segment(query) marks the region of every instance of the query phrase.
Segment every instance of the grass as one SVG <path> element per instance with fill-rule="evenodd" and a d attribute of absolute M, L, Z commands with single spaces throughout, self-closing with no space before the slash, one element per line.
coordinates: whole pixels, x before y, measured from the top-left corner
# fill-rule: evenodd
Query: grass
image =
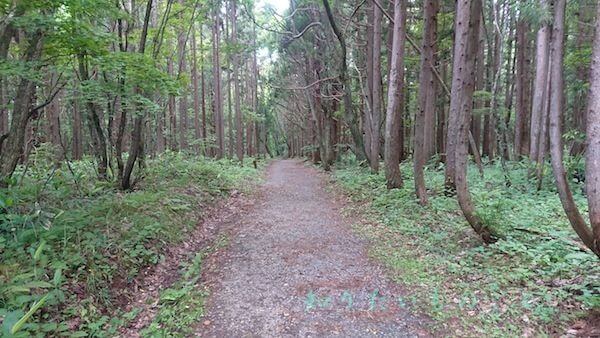
<path fill-rule="evenodd" d="M 480 217 L 502 237 L 497 243 L 485 246 L 466 223 L 454 198 L 443 196 L 443 167 L 428 168 L 425 175 L 431 203 L 425 207 L 420 206 L 415 197 L 411 163 L 401 165 L 406 183 L 402 189 L 386 190 L 384 174 L 374 175 L 366 168 L 348 165 L 339 168 L 334 175 L 339 186 L 356 201 L 364 205 L 364 211 L 372 221 L 372 225 L 357 225 L 357 230 L 372 241 L 372 255 L 389 267 L 392 278 L 405 286 L 415 307 L 431 316 L 436 322 L 436 328 L 457 335 L 513 336 L 526 334 L 545 335 L 562 334 L 567 326 L 578 318 L 600 309 L 600 266 L 596 257 L 588 251 L 582 251 L 582 246 L 567 220 L 550 178 L 546 178 L 542 191 L 536 191 L 536 182 L 527 178 L 529 169 L 527 163 L 508 163 L 510 186 L 499 163 L 486 164 L 484 180 L 480 178 L 475 168 L 469 168 L 470 189 Z M 575 198 L 585 213 L 586 202 L 580 184 L 574 183 Z"/>
<path fill-rule="evenodd" d="M 115 285 L 124 285 L 136 278 L 141 269 L 159 262 L 166 247 L 182 241 L 203 216 L 203 209 L 233 189 L 242 190 L 249 188 L 249 179 L 258 177 L 258 171 L 226 160 L 216 161 L 208 159 L 188 157 L 171 153 L 148 161 L 144 179 L 133 192 L 123 192 L 116 189 L 114 183 L 98 181 L 93 170 L 93 162 L 86 160 L 72 163 L 70 169 L 64 165 L 53 170 L 53 164 L 41 150 L 30 160 L 34 163 L 23 177 L 20 171 L 12 187 L 0 191 L 0 313 L 2 332 L 8 336 L 10 330 L 35 302 L 45 297 L 45 303 L 14 335 L 43 335 L 98 336 L 109 334 L 134 317 L 135 313 L 124 314 L 120 311 L 119 296 L 111 289 Z M 186 297 L 185 301 L 202 312 L 202 291 L 194 289 L 194 297 Z M 184 279 L 173 287 L 190 291 L 195 284 L 194 277 L 185 274 Z M 186 271 L 198 271 L 202 259 L 196 257 Z"/>

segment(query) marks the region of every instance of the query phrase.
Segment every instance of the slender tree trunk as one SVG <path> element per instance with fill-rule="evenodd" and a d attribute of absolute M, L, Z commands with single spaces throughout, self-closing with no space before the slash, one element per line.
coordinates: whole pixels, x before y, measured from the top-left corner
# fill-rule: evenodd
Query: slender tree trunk
<path fill-rule="evenodd" d="M 516 57 L 512 54 L 516 31 L 513 30 L 512 19 L 510 25 L 509 23 L 510 37 L 508 42 L 507 55 L 507 59 L 505 71 L 504 88 L 505 93 L 504 96 L 504 118 L 502 128 L 502 136 L 503 158 L 506 160 L 510 160 L 511 154 L 509 149 L 510 129 L 510 124 L 512 112 L 514 92 L 515 67 Z"/>
<path fill-rule="evenodd" d="M 240 86 L 239 69 L 241 66 L 239 60 L 239 54 L 235 51 L 232 57 L 233 63 L 234 99 L 235 113 L 236 146 L 236 152 L 237 158 L 240 163 L 243 163 L 244 153 L 244 133 L 240 97 Z M 235 46 L 237 43 L 237 0 L 232 0 L 231 19 L 232 28 L 231 37 L 232 44 Z"/>
<path fill-rule="evenodd" d="M 201 121 L 201 127 L 202 149 L 202 154 L 206 155 L 207 132 L 206 107 L 206 88 L 204 67 L 205 57 L 204 59 L 203 40 L 203 25 L 200 25 L 200 46 L 201 54 L 200 52 L 201 82 L 201 108 L 202 112 Z"/>
<path fill-rule="evenodd" d="M 588 108 L 586 116 L 586 133 L 587 137 L 586 162 L 586 187 L 589 210 L 589 214 L 593 238 L 589 238 L 590 234 L 588 230 L 584 230 L 583 224 L 576 224 L 579 230 L 575 229 L 587 245 L 591 244 L 590 248 L 600 257 L 600 2 L 597 6 L 596 14 L 595 35 L 593 45 L 592 64 L 590 70 L 590 89 L 588 97 Z"/>
<path fill-rule="evenodd" d="M 233 69 L 238 67 L 233 66 L 232 53 L 228 53 L 226 60 L 227 62 L 227 84 L 226 88 L 227 96 L 227 140 L 228 158 L 233 159 L 235 152 L 234 148 L 236 142 L 234 126 L 234 122 L 232 85 L 234 80 L 233 77 Z M 232 1 L 226 3 L 226 9 L 227 15 L 225 21 L 224 33 L 226 41 L 231 41 L 231 22 L 234 20 L 232 12 Z"/>
<path fill-rule="evenodd" d="M 78 89 L 74 87 L 73 91 L 72 106 L 73 121 L 72 128 L 72 158 L 75 160 L 80 160 L 83 155 L 83 127 L 81 113 L 79 106 L 79 100 Z"/>
<path fill-rule="evenodd" d="M 158 112 L 156 122 L 156 149 L 159 154 L 164 152 L 166 148 L 165 129 L 165 111 L 166 110 L 162 109 Z"/>
<path fill-rule="evenodd" d="M 394 0 L 394 21 L 390 78 L 388 89 L 388 102 L 385 129 L 385 134 L 384 155 L 386 179 L 388 188 L 398 188 L 402 186 L 403 182 L 399 166 L 402 149 L 402 144 L 400 141 L 402 129 L 401 123 L 403 110 L 402 106 L 404 87 L 404 50 L 406 30 L 406 2 L 402 0 Z"/>
<path fill-rule="evenodd" d="M 252 92 L 252 107 L 254 114 L 258 115 L 258 78 L 259 74 L 257 57 L 256 30 L 256 25 L 252 25 L 252 44 L 253 48 L 252 55 L 252 86 L 251 84 Z M 256 120 L 254 130 L 254 140 L 256 147 L 256 152 L 259 158 L 260 157 L 262 150 L 260 143 L 261 138 L 260 135 L 262 129 L 259 121 Z"/>
<path fill-rule="evenodd" d="M 447 129 L 446 118 L 446 109 L 445 98 L 440 99 L 438 98 L 437 120 L 436 137 L 437 151 L 440 156 L 440 160 L 445 163 L 446 161 L 446 133 Z M 448 63 L 442 61 L 441 66 L 441 76 L 445 83 L 446 82 Z"/>
<path fill-rule="evenodd" d="M 516 85 L 516 106 L 514 145 L 515 158 L 528 155 L 529 151 L 529 127 L 530 107 L 526 88 L 529 86 L 529 79 L 528 75 L 529 71 L 527 60 L 528 49 L 529 43 L 527 37 L 529 26 L 523 18 L 520 18 L 517 24 L 517 29 L 516 38 L 517 42 L 516 51 L 516 77 L 515 81 Z"/>
<path fill-rule="evenodd" d="M 482 20 L 480 24 L 478 36 L 480 48 L 479 48 L 476 62 L 475 87 L 476 91 L 485 91 L 485 48 L 483 48 L 485 44 L 485 28 Z M 471 125 L 471 132 L 473 136 L 474 148 L 477 148 L 477 152 L 480 152 L 482 148 L 482 116 L 485 105 L 483 99 L 479 98 L 476 101 L 474 106 L 475 110 L 473 113 Z"/>
<path fill-rule="evenodd" d="M 56 163 L 60 163 L 64 156 L 63 152 L 60 128 L 60 109 L 61 93 L 58 93 L 52 101 L 46 108 L 46 117 L 48 124 L 47 133 L 49 137 L 48 141 L 52 143 L 55 149 L 55 159 Z M 52 90 L 57 84 L 57 80 L 56 75 L 52 73 L 49 77 L 48 90 L 47 96 L 53 95 Z"/>
<path fill-rule="evenodd" d="M 371 146 L 373 130 L 372 116 L 373 112 L 373 54 L 373 35 L 374 27 L 373 23 L 374 19 L 374 11 L 376 6 L 372 0 L 366 4 L 366 48 L 365 52 L 366 56 L 366 67 L 365 71 L 366 79 L 365 109 L 363 114 L 364 116 L 365 142 L 365 151 L 370 167 L 372 162 L 372 146 Z"/>
<path fill-rule="evenodd" d="M 370 150 L 370 157 L 371 170 L 376 173 L 379 169 L 380 135 L 380 128 L 382 112 L 382 94 L 381 71 L 381 53 L 382 31 L 382 11 L 378 6 L 374 6 L 373 34 L 372 38 L 373 40 L 371 54 L 372 52 L 372 86 L 371 84 L 372 92 L 371 133 Z"/>
<path fill-rule="evenodd" d="M 183 88 L 178 104 L 179 114 L 179 149 L 182 151 L 186 151 L 188 147 L 187 137 L 188 125 L 188 88 Z M 177 41 L 178 61 L 179 66 L 178 77 L 180 77 L 188 72 L 186 50 L 187 32 L 183 29 L 178 35 Z M 179 0 L 182 5 L 184 0 Z"/>
<path fill-rule="evenodd" d="M 9 114 L 5 81 L 0 76 L 0 137 L 8 133 L 9 127 L 9 118 L 8 114 Z"/>
<path fill-rule="evenodd" d="M 176 151 L 178 147 L 177 146 L 177 128 L 176 105 L 176 98 L 174 94 L 169 94 L 168 101 L 169 125 L 169 141 L 170 147 L 172 151 Z M 172 58 L 170 57 L 167 62 L 168 74 L 173 77 L 174 74 L 174 67 Z"/>
<path fill-rule="evenodd" d="M 482 155 L 488 157 L 491 161 L 496 157 L 496 137 L 495 110 L 494 106 L 496 102 L 496 93 L 497 83 L 496 81 L 499 76 L 500 63 L 500 47 L 501 49 L 500 37 L 494 26 L 495 22 L 494 15 L 494 8 L 497 2 L 489 6 L 489 18 L 490 26 L 487 28 L 491 31 L 487 34 L 488 38 L 487 59 L 487 72 L 486 91 L 491 94 L 491 99 L 487 99 L 485 106 L 488 108 L 483 116 L 483 134 Z"/>
<path fill-rule="evenodd" d="M 498 144 L 498 151 L 493 151 L 492 154 L 496 153 L 500 156 L 504 156 L 507 145 L 502 142 L 502 135 L 505 131 L 499 123 L 500 94 L 502 89 L 502 83 L 501 78 L 502 72 L 502 68 L 504 61 L 504 36 L 506 33 L 504 29 L 504 12 L 500 7 L 500 2 L 495 2 L 491 7 L 492 21 L 492 25 L 494 33 L 494 63 L 492 89 L 492 94 L 489 112 L 489 123 L 490 129 L 489 133 L 491 137 L 490 143 L 494 145 L 493 150 Z M 510 33 L 508 37 L 509 41 L 508 49 L 512 49 Z M 500 129 L 500 135 L 497 130 L 497 129 Z M 506 76 L 510 76 L 507 71 Z M 501 157 L 502 162 L 505 157 Z M 502 13 L 503 17 L 499 17 Z M 511 64 L 510 61 L 506 63 Z"/>
<path fill-rule="evenodd" d="M 588 141 L 589 147 L 586 164 L 586 172 L 590 179 L 586 184 L 588 188 L 588 201 L 590 209 L 590 218 L 593 230 L 588 227 L 579 211 L 575 202 L 566 177 L 566 172 L 562 161 L 563 157 L 562 130 L 561 126 L 564 103 L 564 80 L 563 69 L 564 47 L 564 27 L 566 0 L 555 0 L 555 12 L 551 48 L 551 56 L 550 79 L 552 83 L 550 97 L 550 152 L 553 171 L 560 199 L 566 214 L 572 226 L 584 243 L 600 257 L 599 235 L 598 182 L 598 146 L 599 142 L 597 108 L 598 96 L 594 97 L 598 88 L 598 64 L 600 57 L 599 39 L 595 37 L 595 41 L 592 70 L 593 68 L 590 96 L 590 106 L 588 124 Z M 597 23 L 596 28 L 600 27 Z"/>
<path fill-rule="evenodd" d="M 192 74 L 193 96 L 194 122 L 194 150 L 197 155 L 201 154 L 200 146 L 198 142 L 200 141 L 202 136 L 200 126 L 200 99 L 197 61 L 198 63 L 197 56 L 198 52 L 197 51 L 196 32 L 195 25 L 193 25 L 192 32 Z"/>
<path fill-rule="evenodd" d="M 469 30 L 470 20 L 470 12 L 471 0 L 458 0 L 454 25 L 455 35 L 453 56 L 452 77 L 451 102 L 446 126 L 445 161 L 445 194 L 450 195 L 455 194 L 456 186 L 455 182 L 456 176 L 456 159 L 457 147 L 460 140 L 459 136 L 460 116 L 460 106 L 461 94 L 454 99 L 455 103 L 453 108 L 452 102 L 454 93 L 454 80 L 467 81 L 463 78 L 467 74 L 465 69 L 461 68 L 466 64 L 467 56 L 467 42 L 470 36 Z M 462 12 L 459 19 L 458 4 L 461 4 Z M 461 40 L 458 42 L 459 34 L 460 27 Z M 463 70 L 460 74 L 456 71 Z M 465 63 L 457 65 L 457 62 Z M 469 113 L 473 110 L 469 108 Z M 461 86 L 460 82 L 457 86 Z"/>
<path fill-rule="evenodd" d="M 432 138 L 434 129 L 433 119 L 435 111 L 435 87 L 433 71 L 430 66 L 435 64 L 435 49 L 436 33 L 438 0 L 428 0 L 423 3 L 424 17 L 424 24 L 422 50 L 419 80 L 419 109 L 415 117 L 414 146 L 413 156 L 414 160 L 415 191 L 421 205 L 427 205 L 427 195 L 424 177 L 424 167 L 427 157 L 431 154 L 433 142 Z"/>
<path fill-rule="evenodd" d="M 481 0 L 459 0 L 457 3 L 453 73 L 450 108 L 450 115 L 457 115 L 457 135 L 451 135 L 449 130 L 448 139 L 456 137 L 458 141 L 455 150 L 456 171 L 455 182 L 458 202 L 465 217 L 476 233 L 480 235 L 484 242 L 488 243 L 494 240 L 493 236 L 490 230 L 475 213 L 475 209 L 468 190 L 467 177 L 468 145 L 468 136 L 473 99 L 474 81 L 475 81 L 474 68 L 478 47 L 478 29 L 480 22 Z"/>
<path fill-rule="evenodd" d="M 547 86 L 548 74 L 550 29 L 547 23 L 541 26 L 537 33 L 536 42 L 536 67 L 533 93 L 533 97 L 531 114 L 530 137 L 530 146 L 529 155 L 532 161 L 537 161 L 540 139 L 546 135 L 540 133 L 543 125 L 542 121 L 548 99 Z M 542 7 L 547 9 L 548 5 L 547 0 L 540 0 Z"/>
<path fill-rule="evenodd" d="M 23 155 L 28 124 L 34 113 L 31 108 L 34 104 L 34 98 L 36 85 L 30 78 L 22 77 L 16 91 L 21 95 L 17 95 L 14 102 L 9 133 L 0 136 L 0 187 L 6 187 L 7 181 L 12 175 L 20 159 Z M 24 54 L 23 60 L 27 62 L 35 61 L 40 59 L 42 53 L 43 33 L 39 31 L 31 33 L 28 37 L 29 44 Z"/>
<path fill-rule="evenodd" d="M 219 159 L 223 157 L 224 151 L 224 132 L 223 119 L 222 104 L 221 81 L 220 48 L 220 27 L 219 29 L 220 16 L 219 9 L 217 5 L 213 12 L 215 22 L 213 24 L 213 75 L 214 81 L 214 120 L 216 140 L 216 158 Z"/>
<path fill-rule="evenodd" d="M 233 80 L 232 73 L 230 70 L 227 74 L 227 122 L 228 126 L 227 130 L 228 136 L 228 140 L 227 144 L 228 148 L 228 158 L 233 159 L 235 153 L 234 149 L 234 145 L 236 139 L 234 135 L 235 134 L 234 125 L 234 119 L 232 93 L 232 86 Z"/>

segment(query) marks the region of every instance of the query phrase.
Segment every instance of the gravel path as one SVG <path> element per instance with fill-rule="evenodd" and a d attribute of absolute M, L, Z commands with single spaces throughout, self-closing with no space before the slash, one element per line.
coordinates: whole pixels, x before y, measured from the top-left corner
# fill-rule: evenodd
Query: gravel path
<path fill-rule="evenodd" d="M 198 326 L 198 335 L 209 337 L 314 337 L 318 336 L 371 337 L 406 337 L 431 335 L 419 324 L 423 319 L 412 315 L 405 308 L 401 290 L 393 283 L 387 280 L 382 269 L 367 257 L 366 243 L 350 231 L 351 222 L 340 215 L 342 204 L 324 189 L 326 179 L 318 171 L 294 160 L 281 160 L 271 164 L 267 173 L 267 179 L 255 203 L 246 214 L 236 220 L 228 248 L 219 254 L 215 268 L 209 274 L 211 295 L 207 302 L 207 314 Z"/>

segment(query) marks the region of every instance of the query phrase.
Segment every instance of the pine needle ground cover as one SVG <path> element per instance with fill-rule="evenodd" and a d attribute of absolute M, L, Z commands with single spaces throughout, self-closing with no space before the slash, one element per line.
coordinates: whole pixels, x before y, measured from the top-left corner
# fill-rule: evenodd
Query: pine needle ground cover
<path fill-rule="evenodd" d="M 562 334 L 569 326 L 600 310 L 600 266 L 595 256 L 584 249 L 565 216 L 549 173 L 541 190 L 537 192 L 535 179 L 528 179 L 529 166 L 522 163 L 510 163 L 506 177 L 500 163 L 487 165 L 483 180 L 474 167 L 470 168 L 469 177 L 470 186 L 479 216 L 500 235 L 500 240 L 485 247 L 465 221 L 454 197 L 444 196 L 444 172 L 442 167 L 428 169 L 426 176 L 430 205 L 422 207 L 415 198 L 410 164 L 401 165 L 405 180 L 404 188 L 387 190 L 383 174 L 375 175 L 368 169 L 350 165 L 334 172 L 337 183 L 354 201 L 364 204 L 364 211 L 372 221 L 372 225 L 357 225 L 357 230 L 372 241 L 371 254 L 388 267 L 392 278 L 405 286 L 408 294 L 406 302 L 435 319 L 439 330 L 461 335 L 512 336 L 524 334 L 547 335 Z M 576 198 L 583 211 L 587 204 L 582 191 L 583 184 L 573 182 Z"/>

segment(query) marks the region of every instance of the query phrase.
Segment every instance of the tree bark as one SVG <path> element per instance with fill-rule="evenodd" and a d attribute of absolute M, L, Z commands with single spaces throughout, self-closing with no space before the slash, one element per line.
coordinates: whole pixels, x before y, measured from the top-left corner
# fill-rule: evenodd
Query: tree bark
<path fill-rule="evenodd" d="M 48 123 L 47 127 L 48 141 L 54 145 L 58 152 L 56 160 L 59 161 L 62 159 L 62 146 L 60 128 L 60 92 L 46 108 L 46 118 Z M 49 96 L 53 94 L 52 92 L 53 88 L 57 86 L 56 80 L 56 74 L 50 73 L 48 81 L 48 90 L 47 95 Z"/>
<path fill-rule="evenodd" d="M 382 110 L 381 56 L 382 24 L 382 11 L 378 6 L 374 6 L 373 24 L 372 49 L 370 52 L 372 53 L 372 93 L 371 126 L 370 156 L 369 154 L 371 170 L 376 173 L 379 169 L 380 135 L 380 129 Z"/>
<path fill-rule="evenodd" d="M 588 98 L 588 108 L 586 116 L 586 132 L 587 136 L 586 163 L 586 187 L 589 210 L 590 223 L 592 228 L 592 238 L 590 239 L 590 232 L 588 228 L 579 223 L 577 226 L 580 230 L 576 230 L 586 244 L 591 244 L 590 248 L 600 257 L 600 2 L 597 6 L 595 27 L 596 31 L 593 46 L 592 63 L 590 69 L 590 88 Z"/>
<path fill-rule="evenodd" d="M 219 26 L 220 20 L 220 14 L 218 6 L 217 4 L 213 11 L 214 20 L 213 27 L 213 59 L 214 105 L 214 124 L 216 140 L 216 159 L 222 159 L 224 152 L 224 134 L 223 117 L 222 104 L 221 81 L 220 49 L 220 30 Z"/>
<path fill-rule="evenodd" d="M 540 138 L 546 136 L 540 133 L 543 125 L 542 120 L 546 110 L 548 98 L 547 88 L 549 56 L 549 47 L 550 29 L 548 23 L 544 23 L 537 32 L 536 43 L 536 67 L 533 91 L 533 95 L 531 115 L 530 136 L 530 144 L 529 155 L 532 161 L 537 161 L 539 148 Z M 547 10 L 548 6 L 547 0 L 540 0 L 541 6 Z"/>
<path fill-rule="evenodd" d="M 193 25 L 192 32 L 192 75 L 193 97 L 194 123 L 194 151 L 197 155 L 201 155 L 201 150 L 199 142 L 202 136 L 200 126 L 200 95 L 199 91 L 198 68 L 197 51 L 196 32 L 195 25 Z"/>
<path fill-rule="evenodd" d="M 0 76 L 0 137 L 8 133 L 9 127 L 9 118 L 8 114 L 9 112 L 7 104 L 8 100 L 4 80 Z"/>
<path fill-rule="evenodd" d="M 176 98 L 174 94 L 169 94 L 168 101 L 167 106 L 168 104 L 169 126 L 169 141 L 170 147 L 172 151 L 176 151 L 178 149 L 177 138 L 177 127 L 176 104 Z M 169 56 L 167 63 L 167 71 L 170 76 L 174 76 L 174 69 L 173 58 Z"/>
<path fill-rule="evenodd" d="M 523 18 L 519 18 L 517 25 L 517 29 L 516 38 L 517 42 L 516 51 L 516 77 L 515 81 L 516 85 L 515 125 L 514 146 L 514 150 L 515 158 L 518 159 L 523 156 L 527 156 L 529 152 L 529 129 L 530 107 L 526 88 L 529 86 L 529 69 L 527 61 L 528 48 L 529 44 L 527 36 L 529 25 Z"/>
<path fill-rule="evenodd" d="M 239 69 L 241 66 L 239 60 L 239 54 L 235 51 L 232 57 L 233 63 L 234 98 L 235 114 L 236 145 L 236 152 L 237 158 L 240 163 L 243 163 L 244 153 L 244 128 L 241 107 Z M 231 19 L 232 28 L 231 37 L 232 44 L 236 47 L 237 41 L 237 0 L 232 0 Z"/>
<path fill-rule="evenodd" d="M 600 213 L 598 207 L 598 167 L 597 149 L 599 142 L 597 112 L 590 109 L 590 125 L 588 129 L 590 133 L 588 140 L 591 150 L 586 159 L 586 171 L 590 179 L 586 186 L 592 190 L 588 192 L 588 200 L 590 208 L 590 219 L 595 231 L 589 228 L 578 209 L 569 186 L 563 162 L 563 151 L 561 123 L 564 104 L 564 77 L 563 73 L 565 12 L 566 0 L 556 0 L 554 22 L 552 35 L 551 54 L 550 80 L 552 83 L 550 97 L 550 152 L 553 171 L 561 203 L 572 226 L 584 243 L 600 257 L 600 249 L 598 245 L 598 222 Z M 598 88 L 598 62 L 600 58 L 600 49 L 596 43 L 593 58 L 594 62 L 590 95 L 590 108 L 596 109 L 595 102 L 599 99 L 593 95 Z M 596 42 L 600 42 L 600 39 L 596 38 Z"/>
<path fill-rule="evenodd" d="M 482 148 L 482 117 L 485 106 L 484 101 L 480 97 L 475 101 L 474 106 L 475 110 L 472 115 L 471 130 L 473 137 L 474 148 L 477 148 L 477 152 L 480 153 Z M 475 91 L 485 91 L 485 72 L 486 68 L 485 61 L 485 48 L 479 48 L 476 62 L 475 87 Z M 480 23 L 478 37 L 480 46 L 485 46 L 485 28 L 483 22 Z M 476 152 L 472 151 L 473 155 Z"/>
<path fill-rule="evenodd" d="M 8 133 L 0 136 L 0 187 L 6 187 L 8 183 L 7 181 L 12 175 L 20 159 L 23 155 L 28 124 L 30 120 L 36 111 L 32 110 L 36 86 L 34 81 L 26 77 L 22 77 L 17 88 L 17 95 L 14 101 L 13 112 L 11 118 L 11 123 Z M 28 41 L 28 45 L 21 60 L 27 62 L 33 62 L 39 60 L 42 54 L 42 47 L 44 34 L 40 31 L 36 31 L 26 35 Z"/>
<path fill-rule="evenodd" d="M 404 52 L 406 28 L 406 2 L 402 0 L 394 0 L 394 20 L 392 44 L 392 55 L 389 84 L 388 85 L 388 100 L 385 129 L 385 135 L 384 154 L 386 181 L 388 188 L 402 188 L 403 182 L 400 170 L 400 158 L 402 151 L 401 135 L 402 131 L 401 121 L 403 112 L 402 105 L 404 89 Z"/>
<path fill-rule="evenodd" d="M 75 160 L 80 160 L 83 155 L 83 127 L 81 113 L 79 106 L 79 98 L 78 94 L 79 92 L 77 88 L 73 89 L 72 110 L 73 117 L 72 132 L 72 158 Z"/>
<path fill-rule="evenodd" d="M 203 25 L 200 25 L 200 47 L 201 51 L 200 56 L 201 80 L 201 108 L 202 112 L 201 119 L 201 127 L 202 149 L 202 154 L 206 156 L 207 131 L 206 110 L 206 88 L 204 66 L 204 60 L 203 39 Z"/>
<path fill-rule="evenodd" d="M 454 59 L 450 109 L 450 115 L 456 115 L 455 121 L 459 125 L 453 129 L 457 131 L 457 135 L 451 135 L 449 130 L 448 138 L 457 137 L 457 144 L 455 150 L 456 171 L 455 182 L 458 201 L 464 216 L 475 231 L 482 238 L 484 242 L 489 243 L 494 241 L 494 237 L 490 230 L 475 213 L 475 209 L 468 190 L 467 177 L 468 145 L 468 135 L 473 101 L 474 79 L 474 66 L 478 47 L 478 31 L 481 15 L 481 0 L 459 0 L 457 3 L 455 33 Z"/>
<path fill-rule="evenodd" d="M 179 147 L 180 151 L 185 151 L 188 147 L 187 135 L 188 127 L 188 91 L 189 87 L 185 86 L 179 98 L 178 106 L 179 112 Z M 177 39 L 178 65 L 178 77 L 180 77 L 188 72 L 186 51 L 187 47 L 187 33 L 183 28 L 179 33 Z M 184 0 L 180 0 L 182 5 Z"/>
<path fill-rule="evenodd" d="M 438 0 L 428 0 L 423 3 L 424 19 L 424 24 L 422 50 L 419 80 L 419 109 L 415 117 L 414 146 L 413 155 L 414 159 L 415 191 L 421 205 L 427 205 L 427 195 L 423 172 L 426 159 L 431 155 L 433 146 L 433 140 L 435 104 L 435 87 L 433 71 L 431 68 L 435 63 L 435 53 L 436 31 L 437 20 L 436 19 L 439 2 Z"/>

